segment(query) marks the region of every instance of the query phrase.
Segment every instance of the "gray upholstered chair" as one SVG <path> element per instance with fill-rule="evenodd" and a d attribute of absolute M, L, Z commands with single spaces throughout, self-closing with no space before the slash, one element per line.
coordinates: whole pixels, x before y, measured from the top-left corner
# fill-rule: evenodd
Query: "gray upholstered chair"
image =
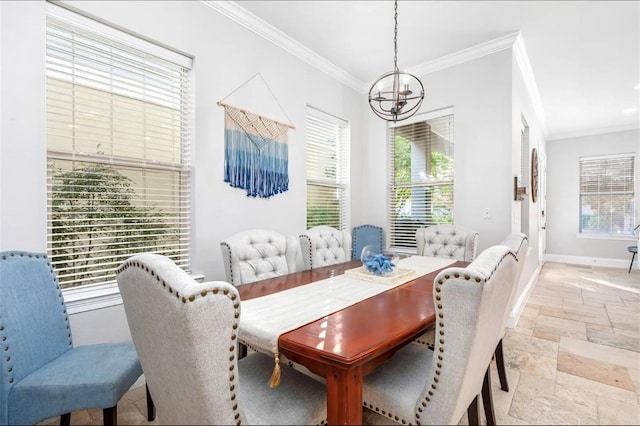
<path fill-rule="evenodd" d="M 504 363 L 504 359 L 502 343 L 502 339 L 506 332 L 506 324 L 514 303 L 522 272 L 528 251 L 528 237 L 523 233 L 514 233 L 507 236 L 501 244 L 508 247 L 515 255 L 517 260 L 516 272 L 514 278 L 511 288 L 510 298 L 508 304 L 508 310 L 506 310 L 503 320 L 503 331 L 497 344 L 495 351 L 496 366 L 502 389 L 508 392 L 509 390 L 506 372 Z"/>
<path fill-rule="evenodd" d="M 168 258 L 157 254 L 141 254 L 128 259 L 117 269 L 117 278 L 131 334 L 143 368 L 150 392 L 156 405 L 158 421 L 165 424 L 320 424 L 326 421 L 326 389 L 324 385 L 282 364 L 280 385 L 275 388 L 268 387 L 268 380 L 274 367 L 273 358 L 256 352 L 238 361 L 236 349 L 237 333 L 241 312 L 241 303 L 236 287 L 221 281 L 198 283 Z"/>
<path fill-rule="evenodd" d="M 416 229 L 416 239 L 417 255 L 456 259 L 457 260 L 470 262 L 474 260 L 476 255 L 478 237 L 478 233 L 462 227 L 448 224 L 440 224 Z M 434 344 L 434 330 L 431 329 L 417 339 L 416 342 L 427 346 L 433 350 Z"/>
<path fill-rule="evenodd" d="M 469 414 L 469 424 L 478 424 L 477 398 L 482 390 L 482 400 L 491 403 L 490 372 L 489 365 L 495 349 L 493 344 L 503 331 L 501 322 L 507 306 L 516 269 L 516 258 L 506 246 L 494 246 L 485 250 L 467 268 L 448 268 L 438 274 L 434 281 L 433 297 L 436 310 L 436 343 L 434 351 L 426 350 L 422 345 L 410 344 L 401 349 L 364 379 L 363 388 L 364 422 L 371 424 L 379 423 L 380 416 L 386 417 L 386 422 L 394 422 L 402 424 L 458 424 L 466 409 Z"/>
<path fill-rule="evenodd" d="M 299 242 L 295 236 L 287 236 L 271 230 L 261 229 L 252 229 L 236 233 L 220 243 L 227 281 L 235 286 L 273 277 L 289 274 L 297 271 L 297 265 L 296 261 L 299 251 Z"/>
<path fill-rule="evenodd" d="M 2 356 L 0 360 L 0 424 L 33 424 L 55 416 L 61 416 L 60 423 L 69 425 L 71 412 L 91 408 L 103 408 L 104 424 L 115 424 L 117 420 L 117 403 L 143 373 L 133 342 L 109 343 L 79 346 L 73 346 L 67 310 L 60 286 L 46 254 L 20 251 L 0 252 L 0 345 Z M 153 420 L 153 407 L 148 405 L 149 420 Z"/>
<path fill-rule="evenodd" d="M 477 246 L 478 233 L 460 226 L 447 224 L 440 224 L 423 228 L 416 229 L 416 239 L 417 255 L 424 256 L 429 256 L 454 259 L 471 262 L 475 259 Z"/>
<path fill-rule="evenodd" d="M 312 269 L 344 262 L 351 260 L 351 249 L 352 239 L 351 234 L 347 231 L 342 231 L 332 227 L 326 226 L 317 226 L 308 229 L 307 231 L 299 236 L 301 250 L 305 269 Z"/>

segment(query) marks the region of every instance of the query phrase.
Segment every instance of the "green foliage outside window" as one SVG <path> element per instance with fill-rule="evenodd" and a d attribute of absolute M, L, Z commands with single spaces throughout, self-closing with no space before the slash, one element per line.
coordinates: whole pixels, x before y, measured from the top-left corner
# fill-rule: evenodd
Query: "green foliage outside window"
<path fill-rule="evenodd" d="M 395 134 L 394 158 L 395 188 L 395 206 L 396 212 L 400 212 L 405 205 L 412 199 L 412 190 L 415 194 L 415 189 L 408 186 L 397 186 L 404 184 L 410 184 L 412 181 L 411 170 L 412 172 L 411 140 Z M 428 193 L 424 198 L 428 200 L 430 221 L 416 221 L 416 227 L 442 223 L 453 223 L 453 213 L 450 208 L 453 204 L 453 185 L 442 184 L 435 186 L 425 187 L 424 191 Z M 453 174 L 453 159 L 444 153 L 430 150 L 430 172 L 428 178 L 430 182 L 448 182 Z M 397 217 L 409 217 L 400 213 Z M 414 221 L 418 218 L 413 217 Z"/>
<path fill-rule="evenodd" d="M 98 164 L 84 166 L 71 170 L 55 169 L 52 178 L 52 258 L 63 288 L 99 282 L 85 279 L 95 275 L 95 269 L 106 269 L 114 271 L 116 267 L 129 256 L 139 252 L 149 251 L 155 247 L 164 245 L 170 242 L 175 243 L 177 233 L 164 223 L 165 214 L 159 209 L 136 205 L 137 196 L 133 187 L 134 182 L 114 168 Z M 115 279 L 114 272 L 108 273 Z"/>

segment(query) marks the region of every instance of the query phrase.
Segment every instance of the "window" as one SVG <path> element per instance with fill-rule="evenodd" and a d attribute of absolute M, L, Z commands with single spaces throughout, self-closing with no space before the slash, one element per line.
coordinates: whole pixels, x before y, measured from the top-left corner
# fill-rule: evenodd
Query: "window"
<path fill-rule="evenodd" d="M 621 155 L 594 157 L 580 157 L 580 228 L 579 232 L 583 234 L 599 235 L 633 235 L 635 211 L 634 178 L 634 169 L 635 159 L 632 154 L 623 154 Z"/>
<path fill-rule="evenodd" d="M 348 122 L 325 113 L 308 106 L 306 118 L 306 154 L 307 176 L 307 228 L 320 225 L 325 225 L 344 230 L 349 228 L 347 221 L 348 148 L 349 144 L 349 129 Z"/>
<path fill-rule="evenodd" d="M 62 288 L 115 283 L 115 269 L 131 255 L 141 252 L 154 252 L 168 256 L 185 270 L 189 270 L 190 200 L 189 150 L 190 130 L 189 91 L 190 59 L 53 5 L 49 4 L 46 35 L 48 252 Z"/>
<path fill-rule="evenodd" d="M 453 139 L 453 115 L 440 113 L 437 117 L 425 119 L 408 124 L 398 124 L 389 128 L 389 192 L 389 246 L 393 249 L 412 249 L 416 248 L 415 233 L 417 228 L 444 223 L 453 223 L 454 146 Z"/>

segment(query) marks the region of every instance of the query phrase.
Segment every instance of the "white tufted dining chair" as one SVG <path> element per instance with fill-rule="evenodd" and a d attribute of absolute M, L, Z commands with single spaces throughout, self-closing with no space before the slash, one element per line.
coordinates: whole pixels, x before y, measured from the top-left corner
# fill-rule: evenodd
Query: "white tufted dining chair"
<path fill-rule="evenodd" d="M 457 260 L 470 262 L 475 259 L 477 246 L 478 233 L 462 227 L 448 224 L 440 224 L 416 229 L 416 237 L 417 255 L 456 259 Z M 431 329 L 417 339 L 416 342 L 427 346 L 432 349 L 434 345 L 434 330 Z"/>
<path fill-rule="evenodd" d="M 429 256 L 454 259 L 471 262 L 475 259 L 477 246 L 478 233 L 460 226 L 447 224 L 440 224 L 423 228 L 416 229 L 416 239 L 417 255 L 424 256 Z"/>
<path fill-rule="evenodd" d="M 494 246 L 485 250 L 467 268 L 448 268 L 438 274 L 434 281 L 433 299 L 436 310 L 436 339 L 434 351 L 426 350 L 422 345 L 410 344 L 401 349 L 364 379 L 363 386 L 364 423 L 378 424 L 383 421 L 401 424 L 457 424 L 467 410 L 470 424 L 478 424 L 478 411 L 477 398 L 482 390 L 482 398 L 491 401 L 490 374 L 489 364 L 495 349 L 493 343 L 502 333 L 502 319 L 507 306 L 516 269 L 516 260 L 511 250 L 504 246 Z"/>
<path fill-rule="evenodd" d="M 299 251 L 299 243 L 295 236 L 286 236 L 272 230 L 260 229 L 252 229 L 236 233 L 220 243 L 227 281 L 236 286 L 260 280 L 289 274 L 297 271 L 296 261 Z"/>
<path fill-rule="evenodd" d="M 284 365 L 281 369 L 281 384 L 274 389 L 266 384 L 273 369 L 273 358 L 264 354 L 254 353 L 238 361 L 236 352 L 237 330 L 240 319 L 242 302 L 235 287 L 223 281 L 198 283 L 166 256 L 154 254 L 140 254 L 130 258 L 117 269 L 117 280 L 131 334 L 143 369 L 150 393 L 157 407 L 157 418 L 161 424 L 326 424 L 326 389 L 324 385 Z"/>
<path fill-rule="evenodd" d="M 299 236 L 300 245 L 305 269 L 313 269 L 334 264 L 345 262 L 351 260 L 351 249 L 352 239 L 351 234 L 347 231 L 342 231 L 332 227 L 326 226 L 318 226 L 307 229 L 307 231 Z"/>
<path fill-rule="evenodd" d="M 515 254 L 517 261 L 516 272 L 510 290 L 510 296 L 508 304 L 508 310 L 504 313 L 502 333 L 496 346 L 495 355 L 497 370 L 501 385 L 502 390 L 508 392 L 509 388 L 507 378 L 504 362 L 502 340 L 506 332 L 506 324 L 510 313 L 513 308 L 514 301 L 517 291 L 528 251 L 528 238 L 526 234 L 522 233 L 514 233 L 507 236 L 501 243 L 503 245 L 507 247 Z"/>

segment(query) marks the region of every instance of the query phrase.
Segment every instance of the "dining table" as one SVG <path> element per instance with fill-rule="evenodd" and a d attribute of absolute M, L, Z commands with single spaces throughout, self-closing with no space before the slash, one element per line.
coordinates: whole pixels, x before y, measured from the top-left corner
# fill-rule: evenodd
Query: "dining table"
<path fill-rule="evenodd" d="M 436 319 L 436 312 L 433 300 L 433 281 L 441 270 L 452 267 L 465 267 L 470 263 L 451 259 L 451 263 L 423 275 L 414 277 L 401 284 L 311 321 L 280 335 L 277 340 L 277 351 L 291 361 L 304 366 L 310 371 L 326 379 L 327 399 L 327 424 L 362 424 L 363 402 L 363 378 L 388 359 L 398 350 L 413 341 L 434 326 Z M 362 261 L 349 261 L 315 269 L 302 271 L 237 286 L 242 303 L 336 277 L 362 267 Z M 240 338 L 243 334 L 242 316 L 245 309 L 241 304 Z"/>

